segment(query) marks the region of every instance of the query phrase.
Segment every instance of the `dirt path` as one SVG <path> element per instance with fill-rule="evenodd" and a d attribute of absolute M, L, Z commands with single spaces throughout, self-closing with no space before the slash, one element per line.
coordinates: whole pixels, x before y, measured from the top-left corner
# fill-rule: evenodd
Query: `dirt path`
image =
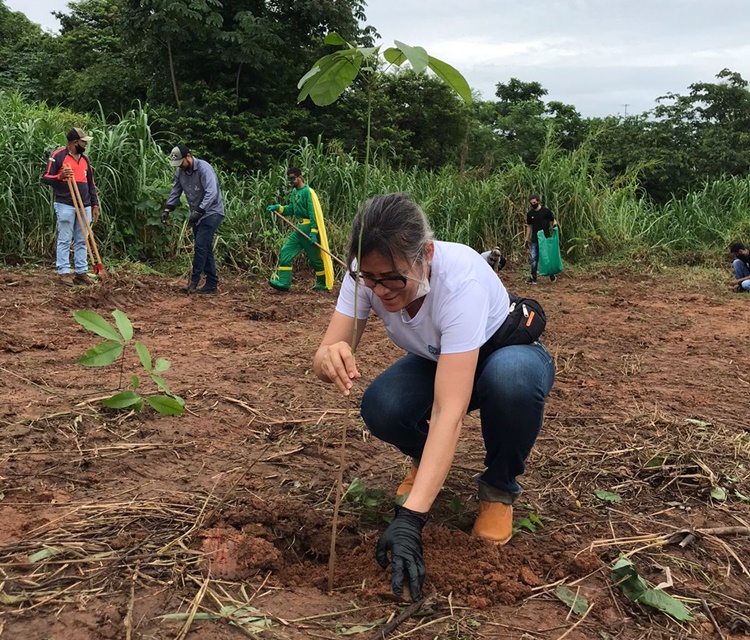
<path fill-rule="evenodd" d="M 375 320 L 370 323 L 358 358 L 364 377 L 352 401 L 345 483 L 360 481 L 343 507 L 334 592 L 326 591 L 337 454 L 348 404 L 312 374 L 310 362 L 336 298 L 310 292 L 308 282 L 286 296 L 240 280 L 226 281 L 219 297 L 183 296 L 171 279 L 119 274 L 104 285 L 74 290 L 62 288 L 49 273 L 0 271 L 0 638 L 71 640 L 114 638 L 235 639 L 257 631 L 267 638 L 368 638 L 405 605 L 389 597 L 388 576 L 374 563 L 374 544 L 391 510 L 389 499 L 409 462 L 367 434 L 357 414 L 358 399 L 368 382 L 399 355 Z M 545 342 L 557 363 L 557 379 L 548 403 L 547 419 L 522 481 L 525 490 L 514 517 L 520 533 L 501 550 L 468 535 L 476 509 L 475 478 L 483 469 L 478 418 L 468 417 L 455 464 L 425 530 L 426 592 L 435 595 L 430 606 L 398 627 L 411 638 L 559 638 L 579 623 L 565 638 L 718 638 L 700 602 L 704 599 L 726 639 L 750 638 L 750 538 L 747 533 L 704 535 L 682 547 L 683 530 L 750 527 L 749 298 L 660 277 L 606 272 L 564 277 L 532 289 L 550 317 Z M 92 309 L 106 316 L 116 307 L 126 312 L 154 356 L 171 360 L 165 379 L 186 401 L 189 411 L 179 418 L 105 410 L 97 401 L 119 386 L 119 368 L 85 369 L 74 361 L 98 340 L 73 322 L 74 309 Z M 696 619 L 679 624 L 656 610 L 628 601 L 610 578 L 611 565 L 627 553 L 644 578 L 682 600 Z M 590 609 L 583 621 L 554 595 L 560 584 L 585 597 Z M 125 359 L 125 382 L 139 365 L 132 351 Z M 511 289 L 522 292 L 521 274 L 503 274 Z M 594 491 L 616 493 L 613 503 L 597 497 Z"/>

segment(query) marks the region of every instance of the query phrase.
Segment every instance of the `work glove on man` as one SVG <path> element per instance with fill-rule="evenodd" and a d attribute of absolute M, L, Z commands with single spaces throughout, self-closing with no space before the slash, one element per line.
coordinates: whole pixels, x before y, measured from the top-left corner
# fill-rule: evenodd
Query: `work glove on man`
<path fill-rule="evenodd" d="M 278 211 L 281 209 L 280 205 L 276 204 L 272 205 L 269 205 L 266 210 L 267 210 L 267 213 L 270 213 Z"/>
<path fill-rule="evenodd" d="M 412 600 L 416 601 L 422 598 L 422 587 L 425 577 L 425 567 L 423 559 L 422 530 L 429 514 L 414 511 L 402 506 L 397 506 L 394 519 L 379 538 L 376 549 L 376 560 L 384 570 L 389 565 L 388 552 L 390 552 L 390 562 L 392 566 L 392 590 L 395 595 L 401 597 L 403 593 L 404 579 L 406 575 Z"/>
<path fill-rule="evenodd" d="M 161 215 L 161 223 L 166 224 L 171 211 L 167 209 L 164 209 Z"/>
<path fill-rule="evenodd" d="M 189 222 L 192 226 L 193 225 L 197 224 L 199 220 L 203 217 L 204 213 L 201 212 L 197 210 L 190 211 Z"/>

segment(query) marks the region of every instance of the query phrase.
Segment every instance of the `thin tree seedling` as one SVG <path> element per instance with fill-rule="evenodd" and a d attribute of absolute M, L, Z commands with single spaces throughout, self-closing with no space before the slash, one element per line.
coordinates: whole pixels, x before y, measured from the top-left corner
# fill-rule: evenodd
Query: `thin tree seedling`
<path fill-rule="evenodd" d="M 116 328 L 100 315 L 92 311 L 80 310 L 74 312 L 74 319 L 87 330 L 106 339 L 106 342 L 95 345 L 89 349 L 77 360 L 78 364 L 89 367 L 103 367 L 112 364 L 120 358 L 120 374 L 118 389 L 122 389 L 122 382 L 126 348 L 132 341 L 140 363 L 156 386 L 164 394 L 141 395 L 138 391 L 140 384 L 140 377 L 132 373 L 130 387 L 102 400 L 103 405 L 110 408 L 140 411 L 144 406 L 144 401 L 160 414 L 169 415 L 181 415 L 184 411 L 185 400 L 173 393 L 161 375 L 170 368 L 171 364 L 169 360 L 158 358 L 154 361 L 147 347 L 139 341 L 133 342 L 133 326 L 125 313 L 118 310 L 111 312 L 116 324 Z"/>

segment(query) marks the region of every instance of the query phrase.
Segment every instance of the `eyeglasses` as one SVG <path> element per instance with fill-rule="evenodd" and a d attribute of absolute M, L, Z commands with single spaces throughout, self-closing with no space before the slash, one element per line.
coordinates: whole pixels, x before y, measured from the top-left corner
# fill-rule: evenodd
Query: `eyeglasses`
<path fill-rule="evenodd" d="M 402 275 L 387 277 L 389 278 L 374 278 L 369 276 L 365 276 L 360 273 L 349 271 L 349 274 L 355 281 L 358 280 L 360 285 L 368 288 L 373 289 L 379 284 L 385 288 L 392 291 L 397 290 L 401 290 L 405 288 L 407 283 L 407 277 Z"/>
<path fill-rule="evenodd" d="M 296 181 L 297 177 L 295 176 L 287 176 L 287 181 L 291 183 Z"/>

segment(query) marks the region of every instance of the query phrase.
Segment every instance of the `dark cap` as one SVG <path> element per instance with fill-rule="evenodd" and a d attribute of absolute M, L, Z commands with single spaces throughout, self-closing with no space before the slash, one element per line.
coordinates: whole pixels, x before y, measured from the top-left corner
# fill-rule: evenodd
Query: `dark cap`
<path fill-rule="evenodd" d="M 174 147 L 170 153 L 170 164 L 174 167 L 179 167 L 186 156 L 190 153 L 189 148 L 185 145 L 179 145 Z"/>
<path fill-rule="evenodd" d="M 91 141 L 92 137 L 85 134 L 83 130 L 79 128 L 72 128 L 67 135 L 67 140 L 70 142 L 80 140 L 87 142 Z"/>

